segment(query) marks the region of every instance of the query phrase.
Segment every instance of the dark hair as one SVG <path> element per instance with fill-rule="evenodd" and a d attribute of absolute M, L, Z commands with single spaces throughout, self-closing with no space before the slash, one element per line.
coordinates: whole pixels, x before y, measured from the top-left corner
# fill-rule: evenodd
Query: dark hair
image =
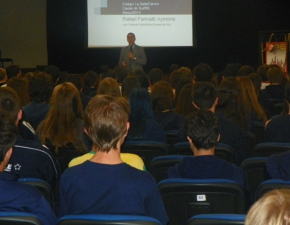
<path fill-rule="evenodd" d="M 116 66 L 113 71 L 117 80 L 117 81 L 119 84 L 123 83 L 124 79 L 128 76 L 128 72 L 129 72 L 126 67 L 120 66 Z"/>
<path fill-rule="evenodd" d="M 192 83 L 189 79 L 185 79 L 184 78 L 180 79 L 176 85 L 175 90 L 175 102 L 177 102 L 178 98 L 182 88 L 186 85 L 188 84 L 192 84 Z"/>
<path fill-rule="evenodd" d="M 7 86 L 13 88 L 11 89 L 15 90 L 18 95 L 20 99 L 20 107 L 22 107 L 30 103 L 30 98 L 28 92 L 28 84 L 29 86 L 28 79 L 25 77 L 19 77 L 15 76 L 17 77 L 13 77 L 7 81 Z"/>
<path fill-rule="evenodd" d="M 142 87 L 146 88 L 147 90 L 149 86 L 150 86 L 148 77 L 145 73 L 145 75 L 139 75 L 137 76 L 140 82 L 141 86 Z"/>
<path fill-rule="evenodd" d="M 7 75 L 9 79 L 13 77 L 17 76 L 17 75 L 21 70 L 20 66 L 19 65 L 15 65 L 13 64 L 6 67 L 6 69 Z"/>
<path fill-rule="evenodd" d="M 283 109 L 281 113 L 281 115 L 288 115 L 289 113 L 290 96 L 290 81 L 288 81 L 285 86 L 284 89 L 284 104 Z"/>
<path fill-rule="evenodd" d="M 261 88 L 262 79 L 260 75 L 257 73 L 250 73 L 248 77 L 250 78 L 253 84 L 257 94 L 257 97 Z"/>
<path fill-rule="evenodd" d="M 100 80 L 100 78 L 96 72 L 95 74 L 95 72 L 91 70 L 87 72 L 86 73 L 84 76 L 84 86 L 89 87 L 93 87 L 97 82 L 98 76 Z"/>
<path fill-rule="evenodd" d="M 267 76 L 267 72 L 269 68 L 270 67 L 266 64 L 265 64 L 263 65 L 262 65 L 258 67 L 256 72 L 260 75 L 263 81 L 267 81 L 268 80 Z"/>
<path fill-rule="evenodd" d="M 255 72 L 255 70 L 252 66 L 248 65 L 243 65 L 239 70 L 238 76 L 248 76 L 250 74 Z"/>
<path fill-rule="evenodd" d="M 12 147 L 13 147 L 17 139 L 17 127 L 15 123 L 16 122 L 11 119 L 9 119 L 3 115 L 1 109 L 0 112 L 0 155 L 0 162 L 4 162 L 3 161 L 8 150 Z"/>
<path fill-rule="evenodd" d="M 175 112 L 185 116 L 187 116 L 193 112 L 195 110 L 196 110 L 192 103 L 191 93 L 193 85 L 192 83 L 185 85 L 181 90 L 180 95 L 179 93 L 178 99 L 176 104 L 176 108 L 174 110 Z"/>
<path fill-rule="evenodd" d="M 1 87 L 0 90 L 0 109 L 3 115 L 4 114 L 15 122 L 17 118 L 19 110 L 20 110 L 20 100 L 18 94 L 10 87 Z"/>
<path fill-rule="evenodd" d="M 134 33 L 131 32 L 127 34 L 127 36 L 131 34 L 131 36 L 132 34 L 134 38 L 136 38 Z"/>
<path fill-rule="evenodd" d="M 42 71 L 50 75 L 54 84 L 55 84 L 57 80 L 60 76 L 60 72 L 59 68 L 53 65 L 50 65 L 48 66 Z"/>
<path fill-rule="evenodd" d="M 135 87 L 141 87 L 141 85 L 139 79 L 135 76 L 129 76 L 125 78 L 122 84 L 122 97 L 126 98 L 127 99 L 128 99 L 131 92 Z"/>
<path fill-rule="evenodd" d="M 267 72 L 267 76 L 268 80 L 272 83 L 281 83 L 282 79 L 284 75 L 284 73 L 280 67 L 274 67 L 270 68 Z"/>
<path fill-rule="evenodd" d="M 145 131 L 146 127 L 145 124 L 147 119 L 153 119 L 152 103 L 150 95 L 147 89 L 140 87 L 135 87 L 131 92 L 129 99 L 131 111 L 130 117 L 129 122 L 130 120 L 130 128 L 128 134 L 132 139 L 137 140 L 143 140 L 145 137 Z"/>
<path fill-rule="evenodd" d="M 74 74 L 70 74 L 69 76 L 68 74 L 68 78 L 67 76 L 66 82 L 70 82 L 80 91 L 83 85 L 82 84 L 81 80 L 80 75 Z"/>
<path fill-rule="evenodd" d="M 157 82 L 162 80 L 163 75 L 163 71 L 161 69 L 155 68 L 151 70 L 150 71 L 148 74 L 148 75 L 151 85 L 153 85 Z"/>
<path fill-rule="evenodd" d="M 219 132 L 219 121 L 217 115 L 216 115 L 212 112 L 206 109 L 200 109 L 195 112 L 184 120 L 184 126 L 185 134 L 191 139 L 197 150 L 202 149 L 209 149 L 215 147 L 216 143 L 217 143 Z"/>
<path fill-rule="evenodd" d="M 192 98 L 192 102 L 193 102 L 201 109 L 210 109 L 213 105 L 218 95 L 217 91 L 213 84 L 212 84 L 208 82 L 198 82 L 193 85 L 193 86 L 191 94 Z"/>
<path fill-rule="evenodd" d="M 239 70 L 240 69 L 242 65 L 238 63 L 234 64 L 228 64 L 224 70 L 223 72 L 223 76 L 226 77 L 234 77 L 238 76 Z"/>
<path fill-rule="evenodd" d="M 160 81 L 153 85 L 151 92 L 152 104 L 154 112 L 155 111 L 161 111 L 171 109 L 171 108 L 173 104 L 174 97 L 173 90 L 170 84 L 165 81 Z"/>
<path fill-rule="evenodd" d="M 193 68 L 193 73 L 194 79 L 196 82 L 201 81 L 207 82 L 211 82 L 213 77 L 213 71 L 211 67 L 208 64 L 202 63 Z"/>
<path fill-rule="evenodd" d="M 45 103 L 49 102 L 54 86 L 51 76 L 50 77 L 47 73 L 41 72 L 36 72 L 31 78 L 29 84 L 29 94 L 31 99 L 35 102 L 45 102 Z"/>

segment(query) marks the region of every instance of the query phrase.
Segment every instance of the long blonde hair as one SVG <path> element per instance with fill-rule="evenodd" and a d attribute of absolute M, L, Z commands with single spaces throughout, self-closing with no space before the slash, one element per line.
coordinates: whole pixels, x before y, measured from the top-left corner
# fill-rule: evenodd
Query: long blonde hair
<path fill-rule="evenodd" d="M 69 82 L 66 82 L 56 86 L 52 94 L 50 102 L 51 107 L 47 115 L 45 120 L 40 124 L 37 130 L 39 139 L 43 145 L 48 141 L 55 147 L 55 152 L 58 153 L 59 148 L 63 146 L 67 146 L 69 144 L 73 144 L 78 151 L 85 152 L 85 148 L 82 141 L 83 125 L 82 126 L 83 115 L 82 106 L 79 92 L 73 84 Z"/>

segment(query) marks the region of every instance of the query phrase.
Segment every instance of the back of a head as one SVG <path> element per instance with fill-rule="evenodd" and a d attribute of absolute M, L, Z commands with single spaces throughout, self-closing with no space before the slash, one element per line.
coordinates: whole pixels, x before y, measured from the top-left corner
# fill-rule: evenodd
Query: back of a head
<path fill-rule="evenodd" d="M 200 109 L 209 109 L 213 106 L 215 101 L 217 98 L 217 91 L 213 84 L 208 82 L 196 82 L 193 86 L 191 94 L 192 98 L 192 102 L 196 104 Z"/>
<path fill-rule="evenodd" d="M 153 109 L 155 111 L 162 111 L 166 110 L 171 109 L 171 108 L 173 104 L 174 96 L 172 88 L 170 84 L 164 81 L 160 81 L 156 83 L 152 86 L 151 94 Z"/>
<path fill-rule="evenodd" d="M 141 85 L 139 79 L 135 76 L 129 76 L 125 78 L 122 84 L 122 97 L 126 98 L 127 99 L 128 99 L 131 92 L 135 87 L 141 87 Z"/>
<path fill-rule="evenodd" d="M 256 72 L 260 75 L 263 81 L 268 81 L 267 74 L 267 70 L 268 72 L 269 66 L 267 64 L 263 64 L 265 65 L 262 65 L 258 67 Z"/>
<path fill-rule="evenodd" d="M 282 70 L 280 67 L 274 67 L 270 68 L 267 72 L 267 77 L 269 81 L 273 84 L 281 83 L 282 79 L 284 75 L 283 71 Z"/>
<path fill-rule="evenodd" d="M 19 65 L 15 65 L 13 64 L 8 66 L 7 65 L 6 70 L 8 78 L 9 79 L 18 75 L 21 71 L 21 69 Z"/>
<path fill-rule="evenodd" d="M 91 70 L 87 72 L 86 73 L 84 76 L 84 86 L 89 87 L 94 87 L 94 86 L 97 82 L 98 74 Z"/>
<path fill-rule="evenodd" d="M 69 76 L 68 74 L 68 78 L 67 76 L 66 82 L 71 82 L 74 86 L 75 84 L 75 86 L 79 91 L 81 90 L 83 85 L 82 84 L 81 80 L 80 75 L 74 74 L 70 74 Z"/>
<path fill-rule="evenodd" d="M 208 149 L 213 148 L 216 144 L 218 139 L 219 133 L 219 121 L 217 116 L 212 112 L 206 109 L 200 109 L 195 112 L 185 119 L 184 123 L 184 127 L 185 133 L 190 138 L 197 149 L 197 150 L 202 149 Z"/>
<path fill-rule="evenodd" d="M 56 84 L 56 83 L 60 76 L 60 72 L 59 68 L 53 65 L 50 65 L 48 66 L 42 71 L 50 75 L 54 84 Z"/>
<path fill-rule="evenodd" d="M 191 83 L 188 84 L 186 84 L 181 90 L 176 103 L 176 107 L 174 111 L 180 114 L 187 116 L 195 110 L 194 105 L 193 107 L 191 95 L 193 84 Z"/>
<path fill-rule="evenodd" d="M 239 83 L 236 78 L 232 77 L 227 77 L 229 78 L 223 79 L 218 88 L 218 94 L 219 100 L 218 105 L 221 106 L 226 106 L 227 104 L 237 100 L 237 98 L 240 99 L 242 94 L 241 91 L 241 87 Z M 237 102 L 236 102 L 237 104 L 239 103 Z"/>
<path fill-rule="evenodd" d="M 1 113 L 7 117 L 11 118 L 14 122 L 17 120 L 18 113 L 20 109 L 20 101 L 19 97 L 15 91 L 12 88 L 8 87 L 1 87 L 0 90 L 0 107 Z"/>
<path fill-rule="evenodd" d="M 240 67 L 241 69 L 241 64 L 228 64 L 225 68 L 223 72 L 223 76 L 226 78 L 227 77 L 234 77 L 238 76 L 239 72 Z"/>
<path fill-rule="evenodd" d="M 248 77 L 250 78 L 253 84 L 257 94 L 258 92 L 259 94 L 259 92 L 261 88 L 262 80 L 261 76 L 257 73 L 251 73 Z"/>
<path fill-rule="evenodd" d="M 171 64 L 169 67 L 169 74 L 170 74 L 175 70 L 177 70 L 181 67 L 177 64 Z"/>
<path fill-rule="evenodd" d="M 101 80 L 105 79 L 106 78 L 111 78 L 116 79 L 116 75 L 113 70 L 109 69 L 106 70 L 101 73 Z"/>
<path fill-rule="evenodd" d="M 30 100 L 30 98 L 28 92 L 28 79 L 25 77 L 13 77 L 7 81 L 7 86 L 12 88 L 12 89 L 16 91 L 20 99 L 20 103 L 21 107 L 25 106 L 25 105 L 29 104 Z"/>
<path fill-rule="evenodd" d="M 51 96 L 54 86 L 51 76 L 43 72 L 36 72 L 31 78 L 29 84 L 29 94 L 32 101 L 36 102 L 40 102 L 47 103 L 49 100 Z"/>
<path fill-rule="evenodd" d="M 17 139 L 17 128 L 14 120 L 8 118 L 4 116 L 1 110 L 0 111 L 0 154 L 0 163 L 2 163 L 8 150 L 13 147 Z"/>
<path fill-rule="evenodd" d="M 131 92 L 129 98 L 130 106 L 131 108 L 130 121 L 137 122 L 139 122 L 144 119 L 153 119 L 152 102 L 151 97 L 147 89 L 140 87 L 135 87 Z"/>
<path fill-rule="evenodd" d="M 6 69 L 2 68 L 0 68 L 0 82 L 5 83 L 7 80 L 7 74 Z"/>
<path fill-rule="evenodd" d="M 148 74 L 148 75 L 151 85 L 153 85 L 157 82 L 162 80 L 163 75 L 163 71 L 161 69 L 155 68 L 151 70 L 150 71 Z"/>
<path fill-rule="evenodd" d="M 208 64 L 202 63 L 193 68 L 193 72 L 194 80 L 197 82 L 201 81 L 204 82 L 211 82 L 213 77 L 213 71 L 211 67 Z"/>
<path fill-rule="evenodd" d="M 113 71 L 114 73 L 118 83 L 121 84 L 128 75 L 128 71 L 129 72 L 126 67 L 120 66 L 116 66 Z"/>
<path fill-rule="evenodd" d="M 100 95 L 110 95 L 118 97 L 121 97 L 121 93 L 118 82 L 114 79 L 110 77 L 107 77 L 101 81 L 99 85 L 97 94 Z"/>
<path fill-rule="evenodd" d="M 192 82 L 188 79 L 180 79 L 176 85 L 175 92 L 175 101 L 179 100 L 178 99 L 179 93 L 180 95 L 181 90 L 184 86 L 188 84 L 192 84 Z"/>
<path fill-rule="evenodd" d="M 290 189 L 277 189 L 268 192 L 254 204 L 251 208 L 248 213 L 245 221 L 245 225 L 285 225 L 289 224 L 290 220 Z"/>
<path fill-rule="evenodd" d="M 143 87 L 145 88 L 148 89 L 150 85 L 149 82 L 148 76 L 146 74 L 144 75 L 139 75 L 137 76 L 140 82 L 142 88 Z"/>
<path fill-rule="evenodd" d="M 84 119 L 84 124 L 89 136 L 93 142 L 98 151 L 104 151 L 109 152 L 112 148 L 117 150 L 117 144 L 120 139 L 124 137 L 127 131 L 127 123 L 129 119 L 130 108 L 128 102 L 124 98 L 105 95 L 97 95 L 90 101 L 86 108 Z"/>
<path fill-rule="evenodd" d="M 239 70 L 238 76 L 248 76 L 250 74 L 255 72 L 255 70 L 252 66 L 248 65 L 243 65 Z"/>

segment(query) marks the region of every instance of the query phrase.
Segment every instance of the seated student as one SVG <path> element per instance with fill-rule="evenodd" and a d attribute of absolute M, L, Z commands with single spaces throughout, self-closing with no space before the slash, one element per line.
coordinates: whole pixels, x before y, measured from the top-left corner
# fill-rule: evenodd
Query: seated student
<path fill-rule="evenodd" d="M 289 202 L 290 196 L 290 190 L 286 189 L 277 189 L 268 192 L 253 205 L 247 214 L 245 222 L 245 225 L 266 225 L 264 224 L 273 225 L 285 225 L 289 224 L 290 220 L 290 200 Z"/>
<path fill-rule="evenodd" d="M 84 120 L 86 131 L 93 142 L 93 148 L 96 152 L 90 160 L 66 170 L 63 174 L 60 181 L 60 197 L 59 216 L 74 214 L 116 214 L 139 215 L 152 217 L 160 221 L 162 225 L 167 225 L 168 219 L 160 196 L 153 177 L 148 173 L 134 168 L 122 162 L 120 155 L 120 150 L 129 129 L 129 112 L 130 110 L 128 102 L 123 98 L 104 95 L 96 95 L 89 103 L 87 107 Z"/>
<path fill-rule="evenodd" d="M 289 82 L 285 85 L 284 96 L 284 105 L 283 110 L 281 114 L 276 116 L 270 120 L 266 122 L 265 134 L 264 138 L 265 142 L 290 142 L 290 82 Z"/>
<path fill-rule="evenodd" d="M 179 178 L 202 179 L 229 179 L 235 181 L 244 187 L 244 176 L 242 170 L 235 165 L 224 160 L 214 156 L 215 146 L 220 137 L 218 117 L 212 112 L 206 109 L 201 109 L 185 119 L 184 127 L 190 147 L 195 157 L 185 157 L 181 162 L 170 168 L 167 171 L 168 178 Z"/>
<path fill-rule="evenodd" d="M 52 210 L 49 204 L 38 190 L 32 186 L 24 184 L 17 182 L 17 178 L 11 174 L 3 173 L 4 169 L 7 165 L 13 152 L 13 145 L 15 144 L 17 137 L 17 131 L 15 121 L 9 119 L 0 114 L 0 181 L 0 190 L 1 194 L 0 201 L 0 212 L 23 212 L 32 213 L 40 219 L 44 225 L 52 225 L 57 223 L 57 219 Z"/>
<path fill-rule="evenodd" d="M 266 163 L 266 171 L 270 178 L 275 179 L 282 179 L 288 181 L 290 180 L 290 151 L 288 151 L 283 153 L 271 155 L 267 160 Z"/>
<path fill-rule="evenodd" d="M 46 181 L 53 187 L 56 183 L 59 178 L 59 173 L 56 161 L 49 149 L 43 147 L 37 138 L 35 136 L 35 140 L 30 140 L 18 134 L 16 143 L 14 147 L 14 151 L 12 156 L 4 172 L 10 173 L 16 175 L 21 178 L 29 177 L 38 178 L 42 179 Z M 14 121 L 19 126 L 20 121 L 22 117 L 22 111 L 20 108 L 20 102 L 19 98 L 17 94 L 14 90 L 9 87 L 0 87 L 0 109 L 2 113 L 6 115 Z"/>
<path fill-rule="evenodd" d="M 242 131 L 236 124 L 236 123 L 231 120 L 224 117 L 223 114 L 217 114 L 219 120 L 220 128 L 219 126 L 221 138 L 219 142 L 226 144 L 232 147 L 234 151 L 236 159 L 237 165 L 240 165 L 242 161 L 246 158 L 245 147 L 245 143 L 243 137 Z M 215 113 L 218 102 L 218 94 L 213 84 L 206 82 L 197 82 L 193 87 L 191 94 L 192 102 L 193 106 L 197 109 L 206 109 L 211 111 Z M 186 141 L 186 136 L 182 127 L 179 131 L 178 138 L 180 142 Z"/>

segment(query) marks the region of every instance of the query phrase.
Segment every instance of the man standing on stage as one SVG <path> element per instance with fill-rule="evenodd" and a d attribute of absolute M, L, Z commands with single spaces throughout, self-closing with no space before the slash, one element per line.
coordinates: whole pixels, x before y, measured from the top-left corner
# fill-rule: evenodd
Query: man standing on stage
<path fill-rule="evenodd" d="M 138 69 L 144 70 L 143 69 L 142 67 L 146 64 L 147 61 L 145 52 L 143 48 L 135 44 L 135 39 L 136 41 L 135 34 L 133 33 L 128 33 L 127 36 L 127 40 L 129 44 L 129 45 L 121 49 L 121 51 L 119 61 L 119 65 L 123 65 L 125 67 L 129 70 L 133 72 Z"/>

